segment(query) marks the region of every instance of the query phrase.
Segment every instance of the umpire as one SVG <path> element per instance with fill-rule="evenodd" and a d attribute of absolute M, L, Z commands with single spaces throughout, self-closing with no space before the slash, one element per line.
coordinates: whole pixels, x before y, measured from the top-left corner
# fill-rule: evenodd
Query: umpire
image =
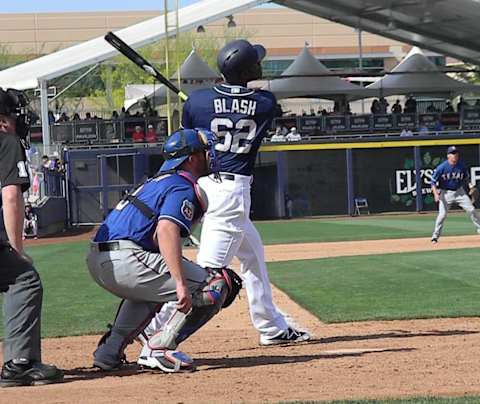
<path fill-rule="evenodd" d="M 4 314 L 3 365 L 0 377 L 0 387 L 5 387 L 49 384 L 63 380 L 63 373 L 56 366 L 41 364 L 41 352 L 40 329 L 43 290 L 39 275 L 33 266 L 32 261 L 24 251 L 22 237 L 24 214 L 23 194 L 30 186 L 26 162 L 25 151 L 19 136 L 20 128 L 25 129 L 21 124 L 20 103 L 17 92 L 13 90 L 4 91 L 0 87 L 0 175 L 1 197 L 0 206 L 3 206 L 3 224 L 0 219 L 0 292 L 4 293 L 3 308 Z"/>

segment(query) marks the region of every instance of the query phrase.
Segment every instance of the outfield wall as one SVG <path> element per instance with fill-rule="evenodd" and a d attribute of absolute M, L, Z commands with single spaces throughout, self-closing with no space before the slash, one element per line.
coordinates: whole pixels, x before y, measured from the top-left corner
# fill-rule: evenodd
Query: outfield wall
<path fill-rule="evenodd" d="M 449 145 L 457 145 L 465 162 L 470 168 L 472 181 L 476 183 L 480 182 L 480 168 L 479 139 L 443 139 L 403 140 L 362 143 L 297 144 L 271 145 L 262 147 L 257 166 L 257 172 L 262 172 L 266 166 L 270 172 L 274 172 L 277 185 L 274 193 L 270 188 L 270 184 L 257 184 L 253 191 L 254 217 L 260 219 L 280 217 L 285 216 L 285 195 L 293 200 L 293 216 L 350 214 L 354 214 L 354 198 L 361 197 L 367 198 L 371 213 L 402 211 L 427 211 L 436 209 L 431 192 L 430 181 L 434 167 L 446 158 L 446 150 Z M 276 200 L 276 206 L 263 211 L 257 202 L 262 198 L 262 193 Z"/>
<path fill-rule="evenodd" d="M 321 143 L 265 144 L 261 149 L 257 161 L 252 189 L 252 218 L 257 219 L 274 219 L 286 216 L 286 196 L 292 200 L 292 213 L 294 217 L 317 215 L 337 215 L 354 214 L 354 198 L 359 197 L 367 198 L 371 213 L 406 211 L 427 211 L 436 209 L 431 192 L 429 183 L 433 170 L 445 157 L 447 147 L 453 144 L 458 146 L 464 161 L 470 166 L 473 182 L 478 183 L 480 179 L 480 168 L 479 139 L 472 137 L 467 139 L 426 139 L 359 142 L 351 143 Z M 127 145 L 122 148 L 97 148 L 89 150 L 67 150 L 64 159 L 67 163 L 68 207 L 70 222 L 75 224 L 100 223 L 122 196 L 143 178 L 156 172 L 162 162 L 161 147 L 145 147 L 141 145 Z"/>

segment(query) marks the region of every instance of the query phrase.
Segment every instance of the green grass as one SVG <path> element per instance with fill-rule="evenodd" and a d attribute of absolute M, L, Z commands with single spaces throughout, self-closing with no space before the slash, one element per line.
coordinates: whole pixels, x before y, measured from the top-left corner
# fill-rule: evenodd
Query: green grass
<path fill-rule="evenodd" d="M 265 244 L 320 242 L 382 239 L 422 237 L 430 237 L 433 230 L 435 215 L 428 214 L 416 215 L 380 216 L 349 218 L 299 220 L 263 222 L 256 222 L 255 225 L 259 231 Z M 470 220 L 462 213 L 455 213 L 449 215 L 445 223 L 444 235 L 476 235 L 474 227 Z"/>
<path fill-rule="evenodd" d="M 476 316 L 480 316 L 480 274 L 477 263 L 480 259 L 480 249 L 460 249 L 426 252 L 346 257 L 274 263 L 268 265 L 271 281 L 301 305 L 325 322 L 339 322 L 368 320 Z"/>
<path fill-rule="evenodd" d="M 447 398 L 427 397 L 423 397 L 404 399 L 371 400 L 347 400 L 325 401 L 305 401 L 283 402 L 279 404 L 351 404 L 475 404 L 480 403 L 480 397 L 475 397 L 467 396 L 465 397 L 451 397 Z"/>
<path fill-rule="evenodd" d="M 119 300 L 96 284 L 91 278 L 85 264 L 88 242 L 73 242 L 75 243 L 55 244 L 28 248 L 29 253 L 35 261 L 35 265 L 40 274 L 44 288 L 44 296 L 42 316 L 42 335 L 50 337 L 72 335 L 84 335 L 104 331 L 107 323 L 112 322 L 114 317 Z"/>
<path fill-rule="evenodd" d="M 480 255 L 474 249 L 423 253 L 340 258 L 271 264 L 271 278 L 281 288 L 324 321 L 340 321 L 382 318 L 405 318 L 468 315 L 480 315 L 480 301 L 478 272 L 472 263 L 479 259 Z M 28 247 L 28 251 L 32 256 L 41 275 L 45 290 L 42 326 L 44 336 L 81 335 L 103 331 L 107 322 L 112 322 L 119 300 L 99 287 L 89 276 L 85 263 L 88 241 Z M 299 220 L 257 223 L 266 243 L 376 239 L 395 237 L 429 237 L 433 221 L 433 215 L 403 215 L 354 218 Z M 473 233 L 473 226 L 464 215 L 453 215 L 447 219 L 446 235 Z"/>

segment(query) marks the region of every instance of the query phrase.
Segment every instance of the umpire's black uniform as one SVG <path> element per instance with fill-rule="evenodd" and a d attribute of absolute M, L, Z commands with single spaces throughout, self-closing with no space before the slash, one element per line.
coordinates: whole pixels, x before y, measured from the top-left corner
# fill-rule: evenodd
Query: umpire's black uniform
<path fill-rule="evenodd" d="M 0 224 L 0 291 L 5 292 L 3 304 L 4 320 L 3 362 L 14 360 L 37 362 L 41 361 L 40 338 L 40 321 L 43 291 L 39 275 L 31 264 L 17 253 L 9 244 L 2 220 Z M 0 133 L 0 184 L 2 188 L 11 185 L 21 186 L 22 192 L 26 191 L 30 185 L 28 174 L 25 168 L 25 151 L 17 135 L 15 134 Z"/>

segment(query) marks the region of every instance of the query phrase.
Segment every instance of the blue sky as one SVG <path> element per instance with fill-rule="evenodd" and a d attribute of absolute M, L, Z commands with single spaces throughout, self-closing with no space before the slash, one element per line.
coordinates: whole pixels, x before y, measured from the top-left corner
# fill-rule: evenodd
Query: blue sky
<path fill-rule="evenodd" d="M 21 13 L 44 12 L 58 12 L 91 11 L 115 11 L 138 10 L 163 10 L 164 0 L 137 0 L 134 2 L 118 0 L 15 0 L 11 1 L 2 1 L 0 13 Z M 197 2 L 200 0 L 180 0 L 182 6 Z M 169 0 L 170 7 L 173 7 L 175 0 Z"/>

